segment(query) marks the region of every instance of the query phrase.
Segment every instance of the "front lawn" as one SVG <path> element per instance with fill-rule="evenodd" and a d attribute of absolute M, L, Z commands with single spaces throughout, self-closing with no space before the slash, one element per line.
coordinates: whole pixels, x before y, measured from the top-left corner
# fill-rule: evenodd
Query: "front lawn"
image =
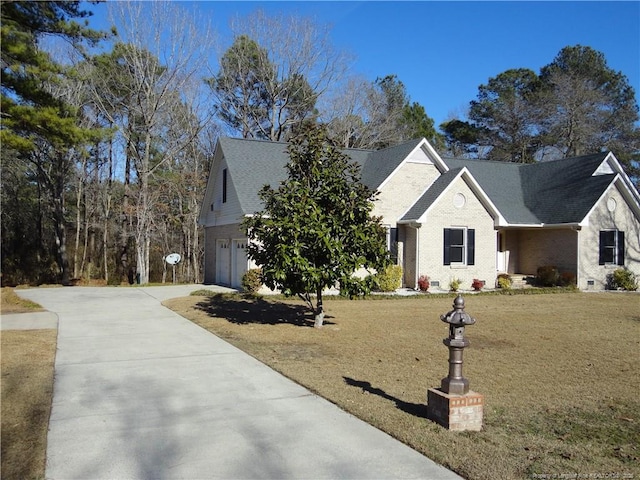
<path fill-rule="evenodd" d="M 480 432 L 451 433 L 426 418 L 426 390 L 438 386 L 447 372 L 448 352 L 442 341 L 449 329 L 438 317 L 452 308 L 453 297 L 420 297 L 350 301 L 326 298 L 327 318 L 323 329 L 310 328 L 314 320 L 297 300 L 262 299 L 250 300 L 237 295 L 196 296 L 168 301 L 166 305 L 299 383 L 468 479 L 563 478 L 640 478 L 640 377 L 637 370 L 640 357 L 640 295 L 636 293 L 566 293 L 539 295 L 465 295 L 467 312 L 477 319 L 477 323 L 466 330 L 472 346 L 465 350 L 464 376 L 470 380 L 471 389 L 485 395 L 484 429 Z"/>

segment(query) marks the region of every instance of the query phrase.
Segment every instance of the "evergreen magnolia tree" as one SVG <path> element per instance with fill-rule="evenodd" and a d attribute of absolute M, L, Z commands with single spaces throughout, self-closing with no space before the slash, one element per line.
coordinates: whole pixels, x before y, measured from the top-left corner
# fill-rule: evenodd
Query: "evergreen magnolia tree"
<path fill-rule="evenodd" d="M 264 210 L 245 220 L 244 226 L 251 241 L 248 247 L 248 256 L 262 268 L 263 281 L 268 287 L 280 289 L 285 295 L 296 295 L 303 299 L 315 314 L 315 326 L 321 328 L 324 316 L 322 291 L 339 283 L 341 292 L 352 297 L 369 293 L 372 286 L 370 280 L 353 277 L 353 273 L 361 267 L 379 270 L 389 264 L 385 232 L 378 218 L 373 218 L 371 214 L 376 193 L 361 183 L 359 167 L 328 140 L 323 128 L 312 126 L 288 145 L 289 162 L 287 166 L 288 177 L 276 190 L 266 185 L 258 195 L 264 203 Z M 313 294 L 317 297 L 315 307 L 313 303 Z"/>

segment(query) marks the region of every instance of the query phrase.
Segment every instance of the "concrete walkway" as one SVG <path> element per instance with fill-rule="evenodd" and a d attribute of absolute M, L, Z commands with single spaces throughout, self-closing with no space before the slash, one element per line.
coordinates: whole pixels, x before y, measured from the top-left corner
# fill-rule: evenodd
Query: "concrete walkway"
<path fill-rule="evenodd" d="M 135 288 L 81 287 L 17 290 L 18 295 L 36 302 L 58 317 L 58 348 L 55 364 L 54 396 L 48 436 L 46 478 L 55 480 L 134 479 L 377 479 L 389 478 L 453 479 L 457 476 L 413 450 L 289 380 L 239 350 L 161 305 L 164 299 L 187 295 L 202 285 Z"/>

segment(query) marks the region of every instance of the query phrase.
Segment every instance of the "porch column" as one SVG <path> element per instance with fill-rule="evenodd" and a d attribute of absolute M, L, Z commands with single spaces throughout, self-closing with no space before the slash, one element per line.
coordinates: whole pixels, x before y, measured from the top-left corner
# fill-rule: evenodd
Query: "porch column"
<path fill-rule="evenodd" d="M 415 237 L 416 235 L 415 244 L 415 273 L 414 284 L 413 288 L 416 289 L 418 286 L 418 281 L 420 274 L 420 243 L 419 230 L 422 224 L 418 222 L 412 222 L 409 226 L 415 230 Z"/>

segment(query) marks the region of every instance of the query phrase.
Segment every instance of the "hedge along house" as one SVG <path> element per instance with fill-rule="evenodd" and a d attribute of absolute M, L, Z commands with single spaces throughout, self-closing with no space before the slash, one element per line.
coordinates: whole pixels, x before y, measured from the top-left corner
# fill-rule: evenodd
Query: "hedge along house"
<path fill-rule="evenodd" d="M 500 273 L 535 275 L 538 267 L 552 265 L 576 280 L 579 289 L 603 290 L 606 286 L 608 275 L 621 265 L 640 276 L 640 196 L 612 152 L 532 164 L 519 164 L 441 157 L 425 139 L 411 141 L 379 151 L 350 149 L 344 151 L 361 166 L 362 183 L 380 192 L 373 212 L 387 228 L 387 241 L 394 260 L 404 268 L 403 287 L 416 288 L 420 275 L 429 275 L 433 287 L 447 290 L 452 279 L 462 280 L 461 288 L 469 288 L 474 279 L 482 280 L 491 287 Z M 217 144 L 199 219 L 205 230 L 205 282 L 240 287 L 243 273 L 253 266 L 246 256 L 247 238 L 240 225 L 243 218 L 263 210 L 257 192 L 266 184 L 276 187 L 286 176 L 285 166 L 288 160 L 285 143 L 241 139 L 221 138 Z"/>

